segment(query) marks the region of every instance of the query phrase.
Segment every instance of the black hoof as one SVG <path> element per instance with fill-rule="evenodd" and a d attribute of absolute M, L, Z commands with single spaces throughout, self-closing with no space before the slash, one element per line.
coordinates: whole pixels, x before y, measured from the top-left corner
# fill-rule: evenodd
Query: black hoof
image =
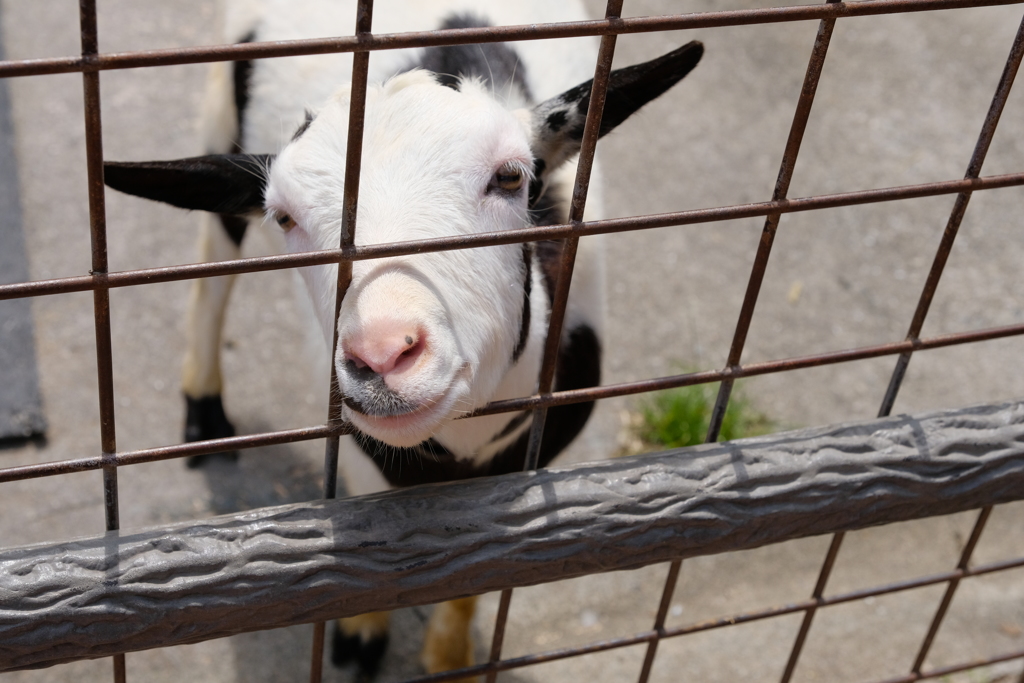
<path fill-rule="evenodd" d="M 373 678 L 378 671 L 388 644 L 388 635 L 374 637 L 364 642 L 359 635 L 345 635 L 336 623 L 332 642 L 331 661 L 337 668 L 355 660 L 361 673 L 367 678 Z"/>
<path fill-rule="evenodd" d="M 186 420 L 184 434 L 184 439 L 186 443 L 213 439 L 231 437 L 235 435 L 235 428 L 227 418 L 224 411 L 220 394 L 196 399 L 186 396 Z M 186 463 L 189 468 L 199 467 L 207 462 L 215 460 L 226 460 L 233 461 L 237 460 L 238 454 L 236 450 L 189 457 Z"/>

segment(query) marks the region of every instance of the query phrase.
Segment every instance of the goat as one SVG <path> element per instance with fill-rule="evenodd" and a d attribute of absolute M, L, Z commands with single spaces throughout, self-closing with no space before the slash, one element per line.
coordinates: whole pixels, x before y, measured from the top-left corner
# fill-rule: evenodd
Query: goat
<path fill-rule="evenodd" d="M 349 493 L 360 494 L 401 486 L 522 470 L 530 423 L 529 413 L 453 420 L 489 401 L 526 395 L 535 391 L 552 298 L 559 243 L 542 242 L 354 262 L 352 283 L 341 304 L 333 360 L 346 418 L 357 432 L 343 450 L 341 465 Z M 579 152 L 590 96 L 595 40 L 571 40 L 444 47 L 372 54 L 367 102 L 356 244 L 368 244 L 565 222 L 574 164 L 566 163 Z M 203 261 L 235 258 L 250 222 L 269 226 L 283 251 L 305 252 L 338 246 L 350 96 L 351 55 L 331 55 L 213 65 L 208 93 L 206 156 L 165 162 L 107 163 L 106 184 L 128 193 L 203 212 L 200 247 Z M 234 435 L 222 405 L 218 352 L 222 319 L 233 275 L 194 282 L 183 384 L 187 407 L 185 439 L 193 441 Z M 560 390 L 598 385 L 600 376 L 603 271 L 599 239 L 581 241 L 554 384 Z M 579 3 L 538 0 L 502 2 L 391 2 L 373 27 L 381 32 L 583 19 Z M 237 4 L 228 23 L 234 42 L 278 40 L 344 31 L 355 2 L 316 0 L 299 5 L 268 0 L 261 5 Z M 684 77 L 698 63 L 704 48 L 695 41 L 650 62 L 612 72 L 601 136 Z M 474 598 L 438 605 L 429 625 L 422 659 L 427 671 L 438 672 L 472 663 L 472 647 L 468 632 Z M 377 614 L 339 621 L 332 656 L 337 664 L 354 657 L 366 673 L 374 672 L 386 645 L 387 615 Z M 337 265 L 300 268 L 323 339 L 333 344 Z M 539 457 L 542 467 L 574 439 L 588 419 L 593 403 L 551 408 Z M 600 202 L 592 184 L 588 217 Z M 323 103 L 315 113 L 304 109 L 309 102 Z"/>

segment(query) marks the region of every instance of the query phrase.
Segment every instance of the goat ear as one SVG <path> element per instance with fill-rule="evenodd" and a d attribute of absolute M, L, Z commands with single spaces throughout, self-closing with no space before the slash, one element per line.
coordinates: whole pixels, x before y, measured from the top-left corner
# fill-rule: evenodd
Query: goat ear
<path fill-rule="evenodd" d="M 687 75 L 699 62 L 703 53 L 703 43 L 693 41 L 654 60 L 620 69 L 611 72 L 599 136 L 604 136 L 647 103 L 661 95 Z M 580 151 L 592 86 L 592 79 L 534 107 L 531 114 L 532 124 L 532 148 L 535 158 L 535 180 L 531 190 L 531 203 L 541 195 L 547 174 L 556 169 L 573 155 Z"/>
<path fill-rule="evenodd" d="M 108 162 L 104 164 L 105 183 L 112 188 L 130 194 L 170 204 L 181 208 L 229 214 L 245 214 L 263 209 L 266 180 L 273 155 L 224 154 L 203 156 L 169 161 L 143 162 Z"/>

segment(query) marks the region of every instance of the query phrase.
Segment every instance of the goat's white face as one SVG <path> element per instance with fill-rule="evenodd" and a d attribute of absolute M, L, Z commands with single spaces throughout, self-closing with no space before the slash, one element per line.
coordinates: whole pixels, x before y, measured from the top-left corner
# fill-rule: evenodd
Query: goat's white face
<path fill-rule="evenodd" d="M 445 422 L 490 400 L 508 372 L 521 340 L 527 267 L 521 246 L 511 245 L 355 262 L 352 284 L 342 304 L 335 361 L 350 420 L 367 435 L 394 446 L 413 446 L 438 433 Z M 442 86 L 428 72 L 412 71 L 368 91 L 356 238 L 360 245 L 512 229 L 527 225 L 531 179 L 536 199 L 550 174 L 580 150 L 592 84 L 583 83 L 526 110 L 510 111 L 474 81 L 462 81 L 458 90 Z M 336 248 L 340 240 L 350 92 L 343 88 L 280 155 L 218 154 L 164 162 L 105 163 L 105 181 L 113 188 L 186 208 L 239 216 L 267 210 L 285 226 L 288 249 L 297 252 Z M 699 61 L 704 48 L 695 41 L 651 61 L 611 72 L 599 135 L 603 135 L 683 78 Z M 326 339 L 332 341 L 337 267 L 321 266 L 302 270 Z M 537 326 L 542 315 L 531 315 Z"/>
<path fill-rule="evenodd" d="M 347 416 L 362 432 L 394 446 L 413 446 L 432 436 L 443 423 L 489 400 L 509 367 L 520 333 L 526 272 L 520 245 L 426 254 L 353 263 L 353 282 L 342 304 L 335 361 L 340 389 L 346 397 Z M 528 224 L 527 195 L 532 165 L 529 112 L 510 112 L 474 82 L 463 83 L 458 91 L 441 85 L 427 72 L 410 72 L 368 91 L 356 243 L 369 244 L 518 228 Z M 272 166 L 266 192 L 266 207 L 274 216 L 288 216 L 286 240 L 292 252 L 334 248 L 339 244 L 349 105 L 347 88 L 323 109 L 300 137 L 284 149 Z M 309 267 L 303 272 L 329 345 L 333 337 L 336 266 Z"/>

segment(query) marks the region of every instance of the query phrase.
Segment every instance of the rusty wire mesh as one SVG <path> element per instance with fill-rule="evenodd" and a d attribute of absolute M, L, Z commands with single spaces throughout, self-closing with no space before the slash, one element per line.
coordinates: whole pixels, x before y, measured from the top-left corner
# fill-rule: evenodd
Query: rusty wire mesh
<path fill-rule="evenodd" d="M 95 0 L 80 0 L 82 56 L 0 62 L 0 78 L 81 72 L 84 89 L 92 266 L 90 274 L 0 286 L 0 300 L 84 291 L 93 292 L 99 384 L 101 453 L 91 457 L 0 469 L 0 483 L 87 470 L 102 470 L 107 530 L 119 529 L 117 468 L 126 465 L 305 440 L 327 439 L 324 497 L 336 495 L 338 440 L 347 430 L 335 395 L 324 425 L 133 451 L 116 450 L 109 293 L 112 288 L 328 263 L 339 263 L 338 303 L 349 284 L 352 261 L 442 250 L 474 248 L 544 239 L 564 239 L 564 248 L 538 390 L 534 395 L 491 403 L 468 416 L 527 410 L 534 411 L 529 462 L 535 463 L 547 407 L 712 382 L 721 382 L 706 441 L 716 441 L 736 379 L 884 356 L 897 356 L 896 364 L 877 415 L 889 416 L 914 352 L 1024 334 L 1024 323 L 921 338 L 922 327 L 973 192 L 1024 185 L 1024 172 L 985 177 L 980 173 L 1024 52 L 1024 22 L 1018 31 L 963 179 L 790 199 L 789 187 L 836 21 L 847 17 L 1012 4 L 1021 0 L 880 0 L 752 10 L 710 12 L 663 17 L 621 18 L 622 0 L 609 0 L 605 19 L 567 24 L 461 29 L 389 35 L 372 34 L 372 0 L 360 0 L 353 36 L 277 43 L 256 43 L 104 54 L 98 50 Z M 328 53 L 355 53 L 342 240 L 337 249 L 314 253 L 258 257 L 222 262 L 108 272 L 105 218 L 99 74 L 105 70 Z M 440 45 L 526 40 L 587 35 L 602 36 L 593 90 L 568 223 L 503 232 L 354 247 L 363 118 L 369 51 Z M 587 222 L 582 222 L 603 104 L 618 34 L 811 20 L 820 21 L 771 201 Z M 572 391 L 552 392 L 553 374 L 577 243 L 583 236 L 764 216 L 765 222 L 724 368 Z M 799 357 L 743 364 L 741 358 L 778 227 L 783 214 L 940 195 L 957 196 L 904 340 Z M 671 564 L 653 628 L 625 637 L 503 660 L 502 647 L 512 590 L 502 593 L 489 660 L 468 669 L 416 678 L 417 683 L 483 675 L 492 682 L 500 671 L 644 643 L 648 645 L 638 680 L 647 682 L 661 640 L 789 614 L 804 614 L 781 680 L 790 681 L 818 608 L 933 585 L 946 587 L 909 673 L 886 682 L 933 679 L 985 665 L 1024 658 L 1024 650 L 932 670 L 922 668 L 960 581 L 1024 566 L 1024 558 L 977 566 L 969 564 L 993 508 L 982 508 L 955 568 L 943 573 L 847 593 L 825 594 L 843 535 L 833 537 L 810 599 L 800 602 L 678 627 L 665 626 L 682 562 Z M 325 624 L 319 623 L 315 631 L 310 680 L 320 680 Z M 125 681 L 124 654 L 114 657 L 114 681 Z"/>

